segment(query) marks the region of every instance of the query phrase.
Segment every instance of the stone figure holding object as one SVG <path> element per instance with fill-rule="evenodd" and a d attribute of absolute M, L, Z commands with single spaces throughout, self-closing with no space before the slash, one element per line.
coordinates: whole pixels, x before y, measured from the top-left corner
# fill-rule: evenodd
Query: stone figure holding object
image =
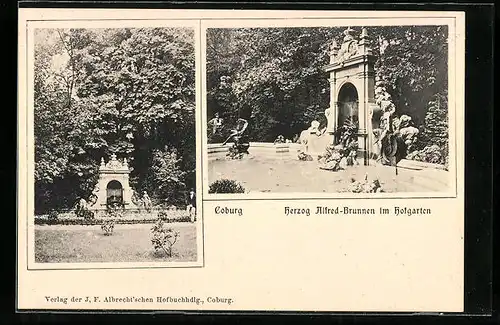
<path fill-rule="evenodd" d="M 237 122 L 236 128 L 232 130 L 230 135 L 229 136 L 222 144 L 225 145 L 229 140 L 233 139 L 235 143 L 241 137 L 248 126 L 248 122 L 244 119 L 243 118 L 239 118 Z"/>
<path fill-rule="evenodd" d="M 344 35 L 343 42 L 337 55 L 336 59 L 338 62 L 342 62 L 357 54 L 358 49 L 357 42 L 352 35 L 353 30 L 349 27 L 344 31 Z"/>
<path fill-rule="evenodd" d="M 233 139 L 233 146 L 229 150 L 227 157 L 234 159 L 241 159 L 244 154 L 248 154 L 249 142 L 248 138 L 245 132 L 248 126 L 248 121 L 240 117 L 237 122 L 236 128 L 232 130 L 231 134 L 229 136 L 221 145 L 225 145 L 229 140 Z"/>

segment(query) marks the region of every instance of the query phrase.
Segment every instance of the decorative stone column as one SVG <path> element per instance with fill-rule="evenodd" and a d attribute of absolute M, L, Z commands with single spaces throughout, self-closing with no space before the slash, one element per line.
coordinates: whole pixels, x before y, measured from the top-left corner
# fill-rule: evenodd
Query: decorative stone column
<path fill-rule="evenodd" d="M 336 81 L 335 76 L 328 79 L 330 84 L 330 97 L 329 116 L 327 132 L 331 134 L 337 129 L 338 125 L 338 112 L 336 92 Z M 338 46 L 336 41 L 334 40 L 330 47 L 330 64 L 335 64 L 335 58 L 338 53 Z"/>

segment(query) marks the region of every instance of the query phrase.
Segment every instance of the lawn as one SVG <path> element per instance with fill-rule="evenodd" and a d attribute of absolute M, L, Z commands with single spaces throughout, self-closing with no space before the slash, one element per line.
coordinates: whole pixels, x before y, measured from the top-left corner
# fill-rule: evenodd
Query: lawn
<path fill-rule="evenodd" d="M 168 257 L 162 253 L 154 251 L 151 241 L 151 230 L 152 224 L 122 225 L 116 225 L 113 234 L 106 237 L 99 226 L 69 226 L 53 225 L 35 226 L 35 262 L 40 263 L 61 263 L 116 262 L 188 262 L 197 260 L 196 225 L 189 223 L 177 223 L 167 225 L 180 233 L 179 238 L 173 249 L 173 257 Z"/>
<path fill-rule="evenodd" d="M 319 170 L 317 161 L 301 161 L 294 157 L 264 157 L 256 155 L 250 155 L 240 160 L 215 159 L 209 162 L 208 177 L 210 184 L 218 179 L 230 179 L 240 182 L 248 192 L 265 192 L 278 193 L 282 192 L 295 193 L 332 193 L 347 192 L 351 177 L 361 182 L 367 174 L 369 181 L 378 178 L 382 185 L 384 192 L 439 192 L 448 190 L 449 182 L 449 172 L 435 169 L 415 170 L 399 168 L 396 176 L 394 167 L 377 165 L 373 164 L 369 166 L 350 166 L 340 171 Z"/>

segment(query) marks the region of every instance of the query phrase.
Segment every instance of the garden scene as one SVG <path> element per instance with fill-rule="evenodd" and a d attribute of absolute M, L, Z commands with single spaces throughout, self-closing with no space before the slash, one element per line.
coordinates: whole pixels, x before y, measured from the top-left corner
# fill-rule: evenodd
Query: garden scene
<path fill-rule="evenodd" d="M 195 74 L 194 31 L 188 28 L 118 28 L 114 29 L 35 29 L 34 92 L 35 178 L 35 263 L 137 262 L 192 262 L 198 260 L 197 246 L 198 218 L 196 209 L 195 86 Z"/>
<path fill-rule="evenodd" d="M 318 193 L 338 192 L 367 193 L 390 192 L 445 192 L 450 188 L 448 106 L 448 32 L 446 26 L 378 26 L 374 27 L 262 28 L 215 29 L 207 30 L 207 63 L 208 165 L 209 193 L 309 192 Z"/>

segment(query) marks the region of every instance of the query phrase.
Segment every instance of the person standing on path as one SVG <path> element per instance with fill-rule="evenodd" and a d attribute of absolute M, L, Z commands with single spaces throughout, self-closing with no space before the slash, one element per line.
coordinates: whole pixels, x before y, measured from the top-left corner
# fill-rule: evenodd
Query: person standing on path
<path fill-rule="evenodd" d="M 192 223 L 196 221 L 196 194 L 194 190 L 195 189 L 191 189 L 189 193 L 188 200 L 187 210 L 189 214 Z"/>

